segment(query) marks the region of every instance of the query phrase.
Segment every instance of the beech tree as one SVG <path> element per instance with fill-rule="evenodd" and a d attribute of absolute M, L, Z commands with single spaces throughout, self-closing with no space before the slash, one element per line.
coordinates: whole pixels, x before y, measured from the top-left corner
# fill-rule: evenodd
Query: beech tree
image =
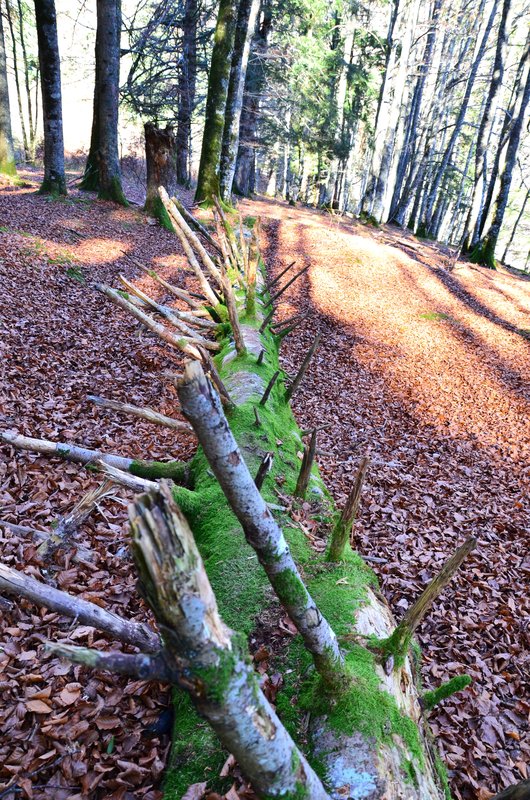
<path fill-rule="evenodd" d="M 238 10 L 238 0 L 220 0 L 210 67 L 200 162 L 195 199 L 197 203 L 211 202 L 212 197 L 220 195 L 220 162 L 225 122 L 225 115 Z"/>
<path fill-rule="evenodd" d="M 55 5 L 54 0 L 34 0 L 40 65 L 44 135 L 44 177 L 39 192 L 55 195 L 63 195 L 67 194 L 64 166 L 64 152 L 61 89 L 61 76 Z"/>
<path fill-rule="evenodd" d="M 92 130 L 90 148 L 81 187 L 85 189 L 98 190 L 99 198 L 112 200 L 123 205 L 127 204 L 122 188 L 118 146 L 118 116 L 121 26 L 121 0 L 97 0 L 97 24 L 95 54 L 95 81 Z"/>
<path fill-rule="evenodd" d="M 11 125 L 11 119 L 7 75 L 5 43 L 2 16 L 0 8 L 0 173 L 7 175 L 16 175 L 16 167 Z"/>

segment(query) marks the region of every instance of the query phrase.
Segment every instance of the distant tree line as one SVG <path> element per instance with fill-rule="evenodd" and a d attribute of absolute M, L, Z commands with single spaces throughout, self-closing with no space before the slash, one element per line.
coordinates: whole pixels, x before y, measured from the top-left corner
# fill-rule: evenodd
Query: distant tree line
<path fill-rule="evenodd" d="M 357 215 L 376 224 L 390 222 L 406 227 L 421 236 L 442 240 L 470 253 L 473 260 L 494 267 L 496 256 L 528 263 L 524 240 L 530 226 L 529 165 L 530 41 L 528 0 L 399 0 L 361 4 L 351 0 L 130 0 L 123 16 L 119 0 L 96 0 L 97 18 L 92 135 L 82 188 L 97 190 L 100 196 L 124 203 L 118 154 L 118 102 L 146 123 L 147 209 L 157 214 L 157 184 L 164 183 L 171 194 L 177 185 L 190 186 L 197 161 L 196 202 L 210 202 L 213 194 L 229 204 L 234 195 L 249 196 L 255 192 Z M 40 89 L 43 120 L 45 174 L 42 191 L 65 192 L 60 89 L 60 65 L 54 0 L 34 0 L 34 9 L 24 0 L 1 0 L 3 26 L 0 32 L 0 161 L 4 173 L 14 173 L 14 161 L 6 71 L 13 72 L 26 161 L 34 161 Z M 36 27 L 39 58 L 32 58 L 27 37 Z M 120 61 L 125 55 L 128 63 L 120 85 Z"/>

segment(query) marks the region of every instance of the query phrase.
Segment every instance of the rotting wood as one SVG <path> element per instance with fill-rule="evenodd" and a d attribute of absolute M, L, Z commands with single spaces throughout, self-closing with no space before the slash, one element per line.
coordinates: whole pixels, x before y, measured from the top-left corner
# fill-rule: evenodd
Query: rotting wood
<path fill-rule="evenodd" d="M 308 488 L 316 452 L 317 432 L 315 428 L 312 432 L 309 442 L 304 447 L 302 462 L 294 494 L 296 497 L 305 498 L 306 493 Z"/>

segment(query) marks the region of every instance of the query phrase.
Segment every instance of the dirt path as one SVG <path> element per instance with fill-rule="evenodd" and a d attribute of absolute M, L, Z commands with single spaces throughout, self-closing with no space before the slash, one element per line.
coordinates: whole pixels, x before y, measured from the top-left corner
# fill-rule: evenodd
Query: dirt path
<path fill-rule="evenodd" d="M 301 333 L 286 339 L 284 365 L 294 371 L 317 328 L 324 333 L 322 347 L 295 403 L 302 427 L 325 420 L 332 424 L 320 437 L 322 471 L 340 503 L 348 492 L 360 456 L 369 451 L 372 463 L 356 534 L 360 551 L 387 560 L 377 569 L 384 589 L 398 616 L 467 533 L 479 535 L 479 548 L 421 628 L 428 688 L 464 670 L 474 677 L 474 687 L 445 703 L 433 718 L 458 797 L 487 799 L 491 793 L 525 776 L 530 747 L 528 740 L 528 560 L 529 343 L 517 330 L 530 328 L 530 284 L 506 275 L 466 267 L 448 275 L 439 252 L 392 231 L 340 225 L 321 214 L 272 203 L 245 203 L 247 212 L 263 214 L 268 257 L 273 272 L 294 258 L 310 267 L 308 276 L 285 295 L 278 313 L 285 317 L 304 307 L 311 315 Z M 94 410 L 85 398 L 89 392 L 148 405 L 175 416 L 177 405 L 173 387 L 160 379 L 161 370 L 178 368 L 178 360 L 92 289 L 97 280 L 116 285 L 120 271 L 156 296 L 157 290 L 132 259 L 157 267 L 169 280 L 185 285 L 188 278 L 178 270 L 185 263 L 173 236 L 148 223 L 140 214 L 78 195 L 53 203 L 23 190 L 0 192 L 0 425 L 31 435 L 62 439 L 137 457 L 188 458 L 194 443 L 146 424 Z M 11 780 L 36 799 L 155 800 L 169 742 L 167 734 L 148 730 L 168 701 L 161 686 L 95 676 L 52 659 L 42 660 L 42 642 L 53 635 L 82 644 L 97 644 L 91 632 L 23 603 L 3 611 L 0 623 L 0 792 Z M 138 600 L 127 546 L 126 495 L 118 491 L 80 531 L 80 540 L 94 552 L 90 563 L 75 562 L 71 552 L 60 554 L 51 567 L 41 562 L 31 539 L 0 534 L 0 554 L 6 561 L 139 620 L 147 614 Z M 77 467 L 0 448 L 0 516 L 13 522 L 47 528 L 98 480 Z"/>
<path fill-rule="evenodd" d="M 309 273 L 284 295 L 279 316 L 286 317 L 303 308 L 311 314 L 300 334 L 288 337 L 283 351 L 285 368 L 295 370 L 317 329 L 324 335 L 319 354 L 295 407 L 302 427 L 329 421 L 331 427 L 320 434 L 321 470 L 339 503 L 344 500 L 361 456 L 369 452 L 372 465 L 355 534 L 360 552 L 387 560 L 376 568 L 385 593 L 399 617 L 465 536 L 478 535 L 478 548 L 420 628 L 420 638 L 424 648 L 424 680 L 428 689 L 463 671 L 473 676 L 473 687 L 445 702 L 432 717 L 450 772 L 456 797 L 483 799 L 526 776 L 530 753 L 528 696 L 530 659 L 528 578 L 530 574 L 529 460 L 530 448 L 530 343 L 523 332 L 530 327 L 530 281 L 461 264 L 451 275 L 442 266 L 445 259 L 430 247 L 410 239 L 412 259 L 400 249 L 404 232 L 380 231 L 350 223 L 341 224 L 323 214 L 268 202 L 246 203 L 249 212 L 262 215 L 267 243 L 267 261 L 274 272 L 297 257 L 298 265 L 310 265 Z"/>

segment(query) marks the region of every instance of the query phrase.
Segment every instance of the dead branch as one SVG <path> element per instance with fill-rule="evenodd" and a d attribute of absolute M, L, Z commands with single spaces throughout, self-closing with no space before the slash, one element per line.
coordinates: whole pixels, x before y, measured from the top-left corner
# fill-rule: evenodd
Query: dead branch
<path fill-rule="evenodd" d="M 17 448 L 48 456 L 58 456 L 66 460 L 86 465 L 101 462 L 113 468 L 140 476 L 163 477 L 171 478 L 177 483 L 182 483 L 185 479 L 186 467 L 185 463 L 180 461 L 158 462 L 141 461 L 126 457 L 104 453 L 98 450 L 93 450 L 75 445 L 27 437 L 8 431 L 0 431 L 0 440 Z"/>
<path fill-rule="evenodd" d="M 98 407 L 110 410 L 144 419 L 154 424 L 189 433 L 193 433 L 193 430 L 188 423 L 164 415 L 148 407 L 138 407 L 128 403 L 124 403 L 114 400 L 88 394 L 87 399 L 94 403 Z"/>
<path fill-rule="evenodd" d="M 146 327 L 161 338 L 161 339 L 192 358 L 200 359 L 200 354 L 195 345 L 194 340 L 184 336 L 178 336 L 169 331 L 166 327 L 158 323 L 115 290 L 109 287 L 99 284 L 95 287 L 103 293 L 116 304 L 126 310 L 142 323 Z"/>
<path fill-rule="evenodd" d="M 147 681 L 157 681 L 176 684 L 178 680 L 178 674 L 175 669 L 171 669 L 163 654 L 149 655 L 144 653 L 136 654 L 126 654 L 118 651 L 104 652 L 95 649 L 50 642 L 46 642 L 46 650 L 56 657 L 63 658 L 93 669 L 107 671 L 132 677 L 136 679 Z"/>
<path fill-rule="evenodd" d="M 304 358 L 296 376 L 286 391 L 285 398 L 286 402 L 289 402 L 292 398 L 297 390 L 303 378 L 311 360 L 320 342 L 320 334 L 317 334 L 308 352 Z"/>
<path fill-rule="evenodd" d="M 194 227 L 201 236 L 220 254 L 220 247 L 208 230 L 204 227 L 176 197 L 172 197 L 171 199 L 182 216 L 185 219 L 189 226 Z"/>
<path fill-rule="evenodd" d="M 117 615 L 81 598 L 47 585 L 0 562 L 0 592 L 24 598 L 49 610 L 76 620 L 81 624 L 91 626 L 124 643 L 133 645 L 147 652 L 157 652 L 160 647 L 160 640 L 157 634 L 146 625 L 123 619 Z"/>
<path fill-rule="evenodd" d="M 275 309 L 273 308 L 266 316 L 260 326 L 259 331 L 261 333 L 263 333 L 275 314 Z"/>
<path fill-rule="evenodd" d="M 265 308 L 267 307 L 277 300 L 295 281 L 309 269 L 309 264 L 297 273 L 279 290 L 273 295 L 269 299 L 265 304 Z"/>
<path fill-rule="evenodd" d="M 290 325 L 284 328 L 273 331 L 275 335 L 282 339 L 291 333 L 301 324 L 308 318 L 309 314 L 307 313 L 301 315 L 297 321 Z"/>
<path fill-rule="evenodd" d="M 286 267 L 274 278 L 266 283 L 263 290 L 265 292 L 269 291 L 296 263 L 297 260 L 293 261 Z"/>
<path fill-rule="evenodd" d="M 352 489 L 348 497 L 345 505 L 332 533 L 329 551 L 328 559 L 333 562 L 340 561 L 343 556 L 345 548 L 349 541 L 352 527 L 357 515 L 359 505 L 364 481 L 369 463 L 369 458 L 365 456 L 361 460 Z"/>
<path fill-rule="evenodd" d="M 218 198 L 214 196 L 213 201 L 225 232 L 228 244 L 235 266 L 240 273 L 245 274 L 244 264 L 242 255 L 239 250 L 238 243 L 231 225 L 228 222 Z"/>
<path fill-rule="evenodd" d="M 225 408 L 230 409 L 234 407 L 234 404 L 224 383 L 221 378 L 213 360 L 209 353 L 206 351 L 200 350 L 203 357 L 203 368 L 216 388 L 220 396 L 222 404 Z M 182 374 L 174 378 L 175 385 L 183 376 Z"/>
<path fill-rule="evenodd" d="M 433 603 L 447 585 L 466 557 L 476 547 L 477 541 L 475 537 L 469 537 L 445 563 L 438 574 L 410 608 L 392 634 L 383 646 L 383 652 L 391 655 L 397 654 L 398 658 L 394 660 L 397 666 L 407 652 L 414 634 L 417 628 L 429 610 Z"/>
<path fill-rule="evenodd" d="M 125 472 L 121 470 L 111 466 L 100 460 L 96 460 L 95 464 L 101 472 L 102 472 L 114 483 L 136 492 L 143 492 L 157 489 L 158 485 L 156 482 L 140 477 L 129 472 Z"/>
<path fill-rule="evenodd" d="M 159 187 L 159 195 L 172 223 L 174 231 L 179 239 L 191 267 L 201 287 L 201 290 L 211 304 L 215 306 L 218 302 L 218 298 L 208 282 L 206 277 L 202 270 L 191 245 L 186 235 L 181 229 L 171 214 L 171 203 L 166 191 L 163 187 Z"/>
<path fill-rule="evenodd" d="M 305 498 L 311 475 L 311 472 L 315 457 L 316 451 L 317 432 L 315 428 L 312 432 L 309 442 L 305 444 L 300 472 L 298 477 L 294 495 L 298 497 Z"/>
<path fill-rule="evenodd" d="M 197 300 L 188 292 L 171 284 L 164 279 L 154 270 L 147 267 L 141 266 L 142 271 L 143 271 L 163 287 L 177 298 L 187 303 L 197 313 L 202 310 L 202 306 L 201 302 Z"/>
<path fill-rule="evenodd" d="M 307 648 L 313 656 L 317 668 L 325 681 L 334 686 L 346 679 L 342 666 L 342 658 L 335 634 L 309 594 L 293 560 L 283 534 L 256 487 L 228 425 L 217 395 L 207 380 L 199 363 L 187 363 L 183 378 L 177 388 L 184 415 L 192 424 L 209 463 L 245 533 L 247 540 L 254 550 L 282 604 L 300 632 Z"/>
<path fill-rule="evenodd" d="M 270 380 L 268 384 L 260 401 L 260 406 L 265 406 L 272 390 L 281 371 L 277 370 L 273 375 Z"/>
<path fill-rule="evenodd" d="M 172 200 L 167 197 L 168 203 L 166 209 L 171 217 L 173 222 L 177 225 L 187 238 L 191 245 L 199 256 L 204 266 L 212 279 L 216 281 L 220 288 L 222 288 L 222 283 L 221 274 L 214 261 L 204 247 L 198 236 L 192 230 Z"/>

